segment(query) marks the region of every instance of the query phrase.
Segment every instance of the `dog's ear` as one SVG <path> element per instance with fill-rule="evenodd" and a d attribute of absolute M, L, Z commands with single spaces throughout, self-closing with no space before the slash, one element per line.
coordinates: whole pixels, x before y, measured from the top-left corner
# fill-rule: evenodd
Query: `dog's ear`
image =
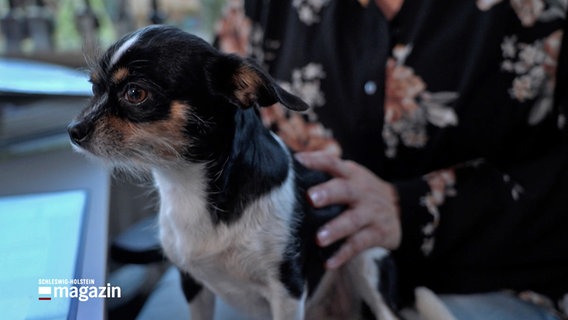
<path fill-rule="evenodd" d="M 296 111 L 303 111 L 309 108 L 307 104 L 299 98 L 286 91 L 277 84 L 271 76 L 251 60 L 246 60 L 234 55 L 221 55 L 206 66 L 206 75 L 210 89 L 216 94 L 224 96 L 232 103 L 242 108 L 248 108 L 257 104 L 260 106 L 269 106 L 278 102 L 290 109 Z"/>

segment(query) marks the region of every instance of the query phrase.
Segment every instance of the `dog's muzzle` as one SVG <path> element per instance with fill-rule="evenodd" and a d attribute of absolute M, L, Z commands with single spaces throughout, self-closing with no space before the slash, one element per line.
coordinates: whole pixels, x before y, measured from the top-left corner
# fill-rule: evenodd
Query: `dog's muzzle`
<path fill-rule="evenodd" d="M 72 121 L 67 128 L 68 133 L 72 142 L 79 146 L 87 141 L 91 132 L 91 126 L 84 121 Z"/>

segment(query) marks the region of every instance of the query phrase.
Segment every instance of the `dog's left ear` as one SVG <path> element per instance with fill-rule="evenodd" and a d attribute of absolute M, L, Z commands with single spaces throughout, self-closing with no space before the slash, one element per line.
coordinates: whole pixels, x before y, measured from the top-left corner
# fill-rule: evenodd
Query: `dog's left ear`
<path fill-rule="evenodd" d="M 232 103 L 242 108 L 248 108 L 257 104 L 260 106 L 269 106 L 278 102 L 290 109 L 296 111 L 303 111 L 308 109 L 309 107 L 306 103 L 296 96 L 289 93 L 279 86 L 271 76 L 250 60 L 246 60 L 234 55 L 221 55 L 206 66 L 206 75 L 210 87 L 214 94 L 222 95 Z"/>

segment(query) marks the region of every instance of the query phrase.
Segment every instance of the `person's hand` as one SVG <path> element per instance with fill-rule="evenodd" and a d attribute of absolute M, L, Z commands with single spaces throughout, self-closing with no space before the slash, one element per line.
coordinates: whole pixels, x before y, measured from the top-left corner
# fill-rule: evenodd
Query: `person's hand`
<path fill-rule="evenodd" d="M 401 237 L 401 230 L 398 203 L 398 196 L 394 187 L 381 179 L 364 167 L 352 161 L 343 160 L 323 152 L 306 152 L 296 154 L 296 159 L 309 168 L 325 172 L 333 176 L 331 180 L 312 187 L 308 191 L 308 195 L 315 208 L 335 204 L 347 205 L 347 209 L 342 214 L 326 224 L 317 233 L 318 244 L 323 247 L 327 246 L 338 240 L 345 238 L 345 242 L 334 256 L 326 262 L 326 267 L 332 269 L 337 268 L 356 255 L 366 249 L 379 246 L 388 249 L 395 249 L 400 245 Z"/>

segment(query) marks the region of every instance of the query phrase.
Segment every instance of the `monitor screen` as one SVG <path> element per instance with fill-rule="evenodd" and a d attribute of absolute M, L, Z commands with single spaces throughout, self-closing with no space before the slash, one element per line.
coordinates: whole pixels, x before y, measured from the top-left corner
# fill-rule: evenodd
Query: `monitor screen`
<path fill-rule="evenodd" d="M 0 307 L 3 319 L 62 319 L 73 318 L 76 310 L 77 297 L 73 298 L 73 286 L 86 279 L 77 279 L 79 274 L 82 248 L 84 218 L 88 196 L 86 190 L 69 190 L 55 192 L 6 196 L 0 197 L 0 286 Z"/>

